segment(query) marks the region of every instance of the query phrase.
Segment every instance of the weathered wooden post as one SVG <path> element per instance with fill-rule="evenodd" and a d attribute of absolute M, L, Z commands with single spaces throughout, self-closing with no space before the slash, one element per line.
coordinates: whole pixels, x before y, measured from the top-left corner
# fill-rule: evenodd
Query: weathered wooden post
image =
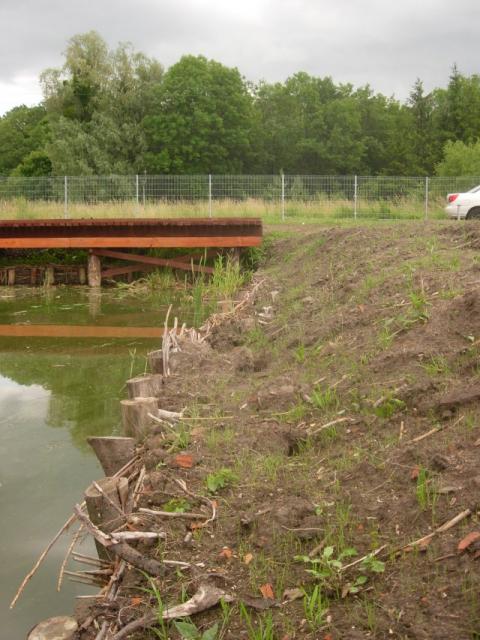
<path fill-rule="evenodd" d="M 147 356 L 150 370 L 153 374 L 163 374 L 163 350 L 156 350 L 155 351 L 149 352 Z"/>
<path fill-rule="evenodd" d="M 163 381 L 163 376 L 159 374 L 152 374 L 150 375 L 144 375 L 138 376 L 127 381 L 126 385 L 129 399 L 140 398 L 146 398 L 159 397 L 161 393 Z"/>
<path fill-rule="evenodd" d="M 43 621 L 36 625 L 28 634 L 27 640 L 73 640 L 74 637 L 78 628 L 78 623 L 74 618 L 67 616 L 56 616 Z"/>
<path fill-rule="evenodd" d="M 90 251 L 88 257 L 87 273 L 88 281 L 88 285 L 91 287 L 101 287 L 101 262 L 99 256 L 95 255 L 92 251 Z"/>
<path fill-rule="evenodd" d="M 104 471 L 106 476 L 112 476 L 133 458 L 135 454 L 135 442 L 134 438 L 124 437 L 105 436 L 107 437 L 88 437 L 87 441 L 94 451 Z"/>
<path fill-rule="evenodd" d="M 82 266 L 80 267 L 79 268 L 78 274 L 79 276 L 79 283 L 80 285 L 84 285 L 87 281 L 87 277 L 86 268 Z"/>
<path fill-rule="evenodd" d="M 156 415 L 158 408 L 158 402 L 157 398 L 151 397 L 140 397 L 135 399 L 123 400 L 120 402 L 121 406 L 122 420 L 124 432 L 127 436 L 132 436 L 138 441 L 143 440 L 149 428 L 154 421 L 150 418 L 148 414 Z"/>
<path fill-rule="evenodd" d="M 104 478 L 90 485 L 85 492 L 85 501 L 89 517 L 92 523 L 105 533 L 110 533 L 124 524 L 125 520 L 122 510 L 118 488 L 118 479 L 110 478 Z M 95 541 L 99 558 L 109 561 L 111 561 L 112 557 L 106 548 L 97 541 Z"/>
<path fill-rule="evenodd" d="M 7 282 L 8 286 L 12 286 L 15 285 L 16 275 L 15 268 L 9 268 L 7 271 Z"/>
<path fill-rule="evenodd" d="M 50 265 L 46 267 L 45 271 L 45 275 L 44 284 L 47 286 L 53 286 L 55 283 L 54 267 Z"/>

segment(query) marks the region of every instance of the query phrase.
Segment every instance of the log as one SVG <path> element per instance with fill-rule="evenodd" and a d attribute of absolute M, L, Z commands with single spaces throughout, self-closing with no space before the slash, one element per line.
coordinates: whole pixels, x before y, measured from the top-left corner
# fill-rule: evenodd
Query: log
<path fill-rule="evenodd" d="M 117 488 L 117 479 L 109 478 L 104 478 L 90 485 L 85 492 L 85 501 L 90 520 L 95 525 L 103 532 L 108 534 L 116 529 L 122 524 L 124 520 L 120 514 L 121 506 Z M 96 539 L 97 552 L 100 559 L 110 561 L 113 559 L 111 553 Z M 101 492 L 96 488 L 95 483 L 101 488 Z"/>
<path fill-rule="evenodd" d="M 89 253 L 88 258 L 87 271 L 88 285 L 91 287 L 101 287 L 101 261 L 99 257 L 93 253 Z"/>
<path fill-rule="evenodd" d="M 123 427 L 125 435 L 134 437 L 138 441 L 143 440 L 153 420 L 149 417 L 148 413 L 156 414 L 158 407 L 158 402 L 156 398 L 152 397 L 145 398 L 136 398 L 128 400 L 123 400 L 120 402 L 121 406 L 122 419 Z"/>
<path fill-rule="evenodd" d="M 74 637 L 78 628 L 78 623 L 73 617 L 65 616 L 56 616 L 43 621 L 36 625 L 29 633 L 26 640 L 73 640 Z"/>
<path fill-rule="evenodd" d="M 160 348 L 160 350 L 156 350 L 151 352 L 147 355 L 149 367 L 153 374 L 164 374 L 163 365 L 163 352 Z"/>
<path fill-rule="evenodd" d="M 158 397 L 161 395 L 163 380 L 163 376 L 160 374 L 154 374 L 148 375 L 149 374 L 135 377 L 127 381 L 127 390 L 129 399 L 139 398 Z"/>
<path fill-rule="evenodd" d="M 87 441 L 93 449 L 104 471 L 106 476 L 113 476 L 118 471 L 130 460 L 135 456 L 135 439 L 127 437 L 88 437 Z"/>

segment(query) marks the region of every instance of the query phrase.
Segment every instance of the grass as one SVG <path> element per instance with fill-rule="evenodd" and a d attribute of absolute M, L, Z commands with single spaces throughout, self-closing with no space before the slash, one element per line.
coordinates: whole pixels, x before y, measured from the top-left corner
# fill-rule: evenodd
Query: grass
<path fill-rule="evenodd" d="M 74 218 L 90 217 L 101 218 L 208 217 L 209 212 L 208 200 L 185 201 L 179 200 L 172 202 L 163 200 L 138 204 L 133 200 L 90 203 L 68 202 L 67 217 Z M 311 201 L 297 200 L 287 200 L 285 208 L 285 221 L 312 223 L 330 221 L 342 222 L 354 220 L 353 202 L 339 198 L 319 198 Z M 416 198 L 401 198 L 388 200 L 358 199 L 357 204 L 357 219 L 388 220 L 399 219 L 403 220 L 424 219 L 423 203 Z M 282 223 L 281 201 L 249 198 L 244 200 L 223 199 L 213 201 L 212 212 L 213 217 L 261 217 L 270 223 Z M 64 201 L 29 200 L 19 197 L 0 202 L 0 218 L 9 219 L 64 218 Z M 445 219 L 443 198 L 432 202 L 430 219 Z"/>

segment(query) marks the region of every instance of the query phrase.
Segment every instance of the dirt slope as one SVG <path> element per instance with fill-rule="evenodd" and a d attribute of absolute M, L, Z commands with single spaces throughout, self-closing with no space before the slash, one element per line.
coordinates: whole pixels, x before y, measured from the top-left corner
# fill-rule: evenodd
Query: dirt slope
<path fill-rule="evenodd" d="M 416 223 L 346 229 L 303 229 L 272 234 L 266 262 L 254 278 L 261 283 L 255 304 L 219 328 L 201 349 L 186 344 L 165 387 L 162 407 L 177 410 L 185 405 L 189 416 L 179 437 L 158 432 L 146 442 L 149 473 L 142 505 L 157 508 L 185 498 L 173 478 L 183 478 L 192 494 L 209 495 L 218 505 L 218 519 L 206 528 L 192 528 L 188 519 L 167 522 L 168 540 L 161 552 L 169 558 L 202 564 L 190 573 L 169 576 L 158 583 L 164 602 L 178 603 L 182 584 L 189 593 L 206 577 L 251 606 L 242 612 L 237 603 L 196 616 L 194 621 L 201 630 L 219 622 L 219 638 L 325 638 L 467 639 L 480 637 L 478 542 L 459 553 L 456 546 L 469 532 L 480 531 L 477 508 L 480 491 L 480 359 L 480 225 Z M 418 545 L 408 545 L 468 509 L 472 511 L 457 524 Z M 122 623 L 141 614 L 156 599 L 142 593 L 142 601 L 124 610 Z M 178 468 L 178 452 L 193 456 L 186 469 Z M 380 548 L 379 554 L 351 567 L 346 566 Z M 187 497 L 189 504 L 179 508 L 198 509 L 198 500 Z M 172 627 L 165 637 L 180 637 Z"/>

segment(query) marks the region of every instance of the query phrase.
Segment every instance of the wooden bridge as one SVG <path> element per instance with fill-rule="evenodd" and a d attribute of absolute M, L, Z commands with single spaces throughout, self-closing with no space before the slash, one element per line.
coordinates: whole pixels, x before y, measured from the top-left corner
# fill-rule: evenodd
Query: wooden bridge
<path fill-rule="evenodd" d="M 212 268 L 201 263 L 205 255 L 209 257 L 217 254 L 220 249 L 232 249 L 237 252 L 243 248 L 261 245 L 263 232 L 261 219 L 255 218 L 123 218 L 109 219 L 51 219 L 29 220 L 0 220 L 0 249 L 16 250 L 35 249 L 85 249 L 89 251 L 87 271 L 88 283 L 92 286 L 100 286 L 101 280 L 141 271 L 146 271 L 162 266 L 190 271 L 212 272 Z M 147 248 L 203 249 L 203 251 L 166 259 L 134 253 L 131 249 L 142 249 Z M 106 267 L 102 272 L 101 257 L 129 262 L 128 265 Z M 10 267 L 6 277 L 9 284 L 15 284 L 15 267 Z"/>

